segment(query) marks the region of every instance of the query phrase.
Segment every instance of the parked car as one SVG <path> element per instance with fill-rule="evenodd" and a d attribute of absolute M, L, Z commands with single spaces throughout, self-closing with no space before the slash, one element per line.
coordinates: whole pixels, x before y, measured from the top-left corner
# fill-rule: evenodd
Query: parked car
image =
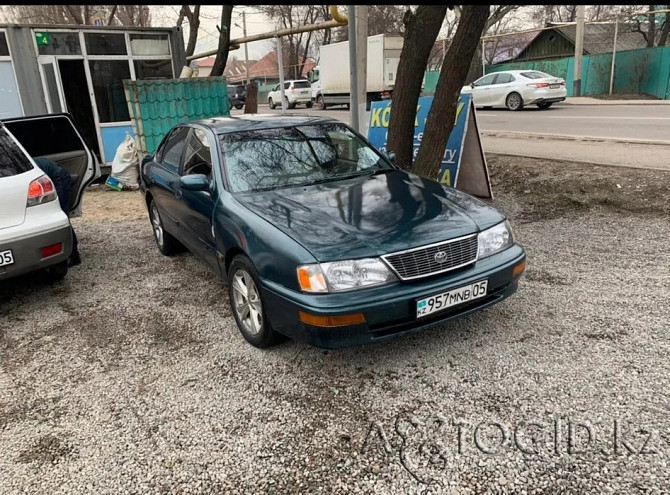
<path fill-rule="evenodd" d="M 536 70 L 511 70 L 488 74 L 478 79 L 469 85 L 463 87 L 462 93 L 471 94 L 475 105 L 479 107 L 488 108 L 504 106 L 513 111 L 520 110 L 526 105 L 536 104 L 540 109 L 546 109 L 556 102 L 564 101 L 567 94 L 565 80 Z"/>
<path fill-rule="evenodd" d="M 227 87 L 229 108 L 242 109 L 245 103 L 246 99 L 246 86 L 242 84 L 237 85 L 228 85 Z"/>
<path fill-rule="evenodd" d="M 360 135 L 336 119 L 299 116 L 246 115 L 242 117 L 215 118 L 178 125 L 163 139 L 156 152 L 144 160 L 141 183 L 156 243 L 162 254 L 173 255 L 186 247 L 226 280 L 232 313 L 244 338 L 254 346 L 266 348 L 286 336 L 328 349 L 385 340 L 433 326 L 496 304 L 514 293 L 525 266 L 525 250 L 515 243 L 507 217 L 487 203 L 432 180 L 401 170 Z"/>
<path fill-rule="evenodd" d="M 311 108 L 313 104 L 312 100 L 311 83 L 307 80 L 289 80 L 284 82 L 286 106 L 291 109 L 295 108 L 297 104 L 305 104 L 306 108 Z M 268 95 L 268 104 L 271 109 L 275 109 L 277 105 L 281 107 L 281 95 L 280 86 L 278 83 Z"/>
<path fill-rule="evenodd" d="M 42 269 L 53 279 L 62 279 L 68 271 L 68 261 L 72 248 L 71 227 L 66 214 L 61 210 L 54 185 L 47 175 L 37 166 L 32 158 L 40 156 L 51 159 L 70 172 L 73 182 L 70 204 L 70 216 L 81 215 L 81 204 L 84 188 L 100 174 L 99 163 L 82 138 L 69 114 L 57 114 L 3 120 L 0 124 L 0 280 Z"/>

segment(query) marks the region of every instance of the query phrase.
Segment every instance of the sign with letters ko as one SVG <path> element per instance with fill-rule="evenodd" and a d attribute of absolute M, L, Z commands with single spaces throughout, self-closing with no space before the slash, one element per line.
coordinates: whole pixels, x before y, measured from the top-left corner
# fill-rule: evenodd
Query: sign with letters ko
<path fill-rule="evenodd" d="M 477 127 L 474 107 L 470 94 L 461 94 L 458 100 L 454 127 L 448 139 L 441 162 L 441 168 L 438 174 L 437 180 L 446 185 L 455 187 L 480 197 L 492 198 L 487 167 Z M 386 151 L 387 136 L 391 109 L 391 100 L 372 102 L 370 112 L 370 120 L 368 128 L 368 140 L 381 151 Z M 419 97 L 414 125 L 414 159 L 415 159 L 424 134 L 426 120 L 433 101 L 433 96 Z"/>

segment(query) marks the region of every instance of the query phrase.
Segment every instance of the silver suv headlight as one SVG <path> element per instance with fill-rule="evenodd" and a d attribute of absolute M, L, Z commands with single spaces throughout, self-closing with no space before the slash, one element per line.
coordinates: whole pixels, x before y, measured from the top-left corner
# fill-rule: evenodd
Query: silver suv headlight
<path fill-rule="evenodd" d="M 396 281 L 397 277 L 389 269 L 385 263 L 378 258 L 366 258 L 362 259 L 338 261 L 316 264 L 302 265 L 297 268 L 297 273 L 300 287 L 303 291 L 321 293 L 346 291 L 382 285 Z"/>
<path fill-rule="evenodd" d="M 479 233 L 478 238 L 478 259 L 484 258 L 504 250 L 512 246 L 514 242 L 512 231 L 509 223 L 507 220 Z"/>

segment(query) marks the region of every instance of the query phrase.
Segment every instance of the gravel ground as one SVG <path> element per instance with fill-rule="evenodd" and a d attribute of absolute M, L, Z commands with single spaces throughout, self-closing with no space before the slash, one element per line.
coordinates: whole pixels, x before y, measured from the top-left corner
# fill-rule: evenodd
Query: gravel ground
<path fill-rule="evenodd" d="M 49 285 L 35 275 L 0 284 L 0 493 L 459 493 L 666 493 L 670 484 L 670 339 L 668 335 L 670 279 L 669 173 L 597 167 L 490 155 L 489 162 L 497 204 L 509 213 L 519 242 L 528 249 L 528 269 L 516 295 L 501 305 L 442 327 L 388 343 L 328 352 L 290 341 L 265 352 L 247 345 L 236 329 L 222 283 L 189 253 L 169 259 L 158 254 L 139 193 L 88 190 L 82 218 L 75 220 L 83 261 L 60 284 Z"/>

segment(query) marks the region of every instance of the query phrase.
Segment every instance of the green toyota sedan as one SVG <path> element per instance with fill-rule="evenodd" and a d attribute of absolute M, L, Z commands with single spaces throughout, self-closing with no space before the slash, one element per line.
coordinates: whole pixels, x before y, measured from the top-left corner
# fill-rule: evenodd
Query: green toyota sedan
<path fill-rule="evenodd" d="M 429 179 L 402 170 L 351 128 L 335 119 L 300 116 L 249 115 L 195 121 L 173 127 L 154 154 L 143 159 L 141 184 L 158 250 L 169 256 L 187 248 L 226 281 L 232 311 L 242 336 L 255 347 L 266 348 L 286 336 L 323 348 L 338 348 L 386 340 L 422 330 L 494 305 L 514 293 L 525 266 L 525 250 L 515 242 L 506 216 L 485 202 Z"/>

